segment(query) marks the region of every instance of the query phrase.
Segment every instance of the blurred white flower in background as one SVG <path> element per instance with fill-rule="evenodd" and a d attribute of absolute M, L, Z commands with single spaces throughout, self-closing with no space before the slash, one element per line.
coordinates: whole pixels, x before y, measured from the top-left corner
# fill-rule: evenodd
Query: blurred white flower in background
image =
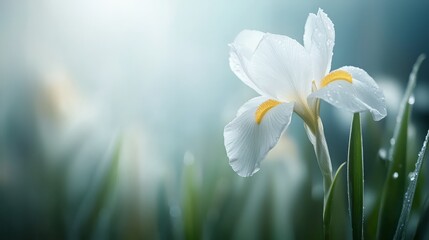
<path fill-rule="evenodd" d="M 43 140 L 47 142 L 44 145 L 48 147 L 47 151 L 53 151 L 58 150 L 63 151 L 73 140 L 83 134 L 89 134 L 95 131 L 102 121 L 99 111 L 89 99 L 84 95 L 77 83 L 64 68 L 56 68 L 50 71 L 45 71 L 39 82 L 35 82 L 39 84 L 36 88 L 35 104 L 39 129 Z"/>

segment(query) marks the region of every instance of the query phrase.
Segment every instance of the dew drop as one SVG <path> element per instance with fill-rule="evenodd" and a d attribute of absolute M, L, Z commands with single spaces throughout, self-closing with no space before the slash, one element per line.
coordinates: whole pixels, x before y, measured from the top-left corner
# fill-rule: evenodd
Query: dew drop
<path fill-rule="evenodd" d="M 413 94 L 412 97 L 411 95 L 408 101 L 409 104 L 412 105 L 415 103 L 415 98 Z"/>
<path fill-rule="evenodd" d="M 379 153 L 379 157 L 382 159 L 386 159 L 387 157 L 387 153 L 386 149 L 380 149 L 378 155 Z"/>
<path fill-rule="evenodd" d="M 410 181 L 414 181 L 416 178 L 416 173 L 415 172 L 411 172 L 409 175 Z"/>
<path fill-rule="evenodd" d="M 393 173 L 393 178 L 396 179 L 399 177 L 399 174 L 396 172 Z"/>
<path fill-rule="evenodd" d="M 333 100 L 332 96 L 330 92 L 328 92 L 327 95 L 328 101 L 333 101 Z"/>
<path fill-rule="evenodd" d="M 395 139 L 393 138 L 390 139 L 390 144 L 393 145 L 395 144 Z"/>

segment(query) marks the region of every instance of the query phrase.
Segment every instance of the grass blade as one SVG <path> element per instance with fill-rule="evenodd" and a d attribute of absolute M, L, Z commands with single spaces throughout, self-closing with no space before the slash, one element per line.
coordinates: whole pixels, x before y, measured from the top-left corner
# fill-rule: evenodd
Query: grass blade
<path fill-rule="evenodd" d="M 331 227 L 332 211 L 332 207 L 334 195 L 337 185 L 338 179 L 340 178 L 339 176 L 346 163 L 344 161 L 344 163 L 340 165 L 335 175 L 330 188 L 327 195 L 324 210 L 323 217 L 324 235 L 325 239 L 331 239 Z"/>
<path fill-rule="evenodd" d="M 114 142 L 111 149 L 107 152 L 106 159 L 100 162 L 99 168 L 95 174 L 93 182 L 88 191 L 76 214 L 76 218 L 73 226 L 72 224 L 69 238 L 73 239 L 77 238 L 88 239 L 94 234 L 103 211 L 110 206 L 116 195 L 117 182 L 122 142 L 120 139 Z"/>
<path fill-rule="evenodd" d="M 399 124 L 400 128 L 399 133 L 396 138 L 394 138 L 395 145 L 393 146 L 391 167 L 389 169 L 383 191 L 379 216 L 377 238 L 380 239 L 392 239 L 395 233 L 394 225 L 396 227 L 400 214 L 405 190 L 406 170 L 406 157 L 407 145 L 408 123 L 411 105 L 407 104 L 402 118 Z"/>
<path fill-rule="evenodd" d="M 424 141 L 420 152 L 419 152 L 417 161 L 415 166 L 415 170 L 409 174 L 409 178 L 410 176 L 410 181 L 406 192 L 404 198 L 402 210 L 396 231 L 394 239 L 405 239 L 407 227 L 413 201 L 418 179 L 422 165 L 424 159 L 426 154 L 426 149 L 429 136 L 429 130 Z"/>
<path fill-rule="evenodd" d="M 429 231 L 427 227 L 428 225 L 429 227 L 429 198 L 426 198 L 425 204 L 424 205 L 423 210 L 420 216 L 421 216 L 418 223 L 414 237 L 414 239 L 418 240 L 421 239 L 428 239 L 429 237 Z"/>
<path fill-rule="evenodd" d="M 404 97 L 403 97 L 401 106 L 402 106 L 398 115 L 398 120 L 400 115 L 402 115 L 404 111 L 404 107 L 403 107 L 408 101 L 411 96 L 416 85 L 417 78 L 417 74 L 422 63 L 425 59 L 426 58 L 425 54 L 421 54 L 417 59 L 414 65 L 411 73 L 409 77 L 409 79 L 405 93 Z M 394 129 L 397 130 L 399 129 Z"/>
<path fill-rule="evenodd" d="M 421 54 L 418 58 L 410 75 L 409 80 L 405 94 L 402 100 L 397 118 L 397 122 L 394 133 L 394 136 L 391 140 L 392 147 L 391 147 L 389 156 L 391 163 L 383 189 L 379 215 L 377 235 L 377 239 L 393 239 L 395 232 L 394 226 L 397 226 L 400 215 L 405 191 L 406 173 L 407 144 L 408 128 L 408 124 L 411 108 L 409 101 L 416 84 L 417 73 L 422 62 L 425 58 L 425 55 Z"/>
<path fill-rule="evenodd" d="M 184 231 L 185 239 L 189 239 L 191 240 L 196 239 L 200 239 L 202 234 L 201 227 L 200 207 L 199 190 L 197 183 L 200 182 L 197 178 L 198 167 L 192 162 L 190 163 L 185 163 L 183 174 L 183 187 L 184 194 L 182 202 Z"/>
<path fill-rule="evenodd" d="M 363 190 L 364 186 L 363 177 L 363 164 L 362 141 L 361 125 L 360 120 L 360 113 L 355 113 L 353 117 L 350 135 L 349 146 L 347 169 L 347 180 L 349 205 L 349 209 L 352 227 L 353 239 L 362 239 L 363 233 Z"/>

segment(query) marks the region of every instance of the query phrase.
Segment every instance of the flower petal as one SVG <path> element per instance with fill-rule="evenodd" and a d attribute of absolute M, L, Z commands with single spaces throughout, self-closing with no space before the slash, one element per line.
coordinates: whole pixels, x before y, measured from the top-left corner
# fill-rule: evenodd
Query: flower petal
<path fill-rule="evenodd" d="M 248 64 L 253 55 L 253 54 L 263 37 L 264 33 L 258 31 L 250 30 L 243 30 L 238 34 L 233 43 L 230 44 L 230 51 L 229 64 L 231 69 L 240 80 L 260 94 L 264 95 L 259 88 L 256 87 L 256 86 L 248 76 L 247 69 Z"/>
<path fill-rule="evenodd" d="M 255 85 L 268 96 L 275 99 L 286 102 L 290 102 L 305 99 L 307 95 L 311 93 L 312 72 L 308 70 L 308 64 L 310 60 L 310 56 L 303 46 L 293 39 L 286 36 L 271 34 L 267 33 L 260 42 L 252 57 L 248 67 L 248 75 Z"/>
<path fill-rule="evenodd" d="M 310 53 L 312 60 L 311 60 L 313 71 L 314 76 L 313 76 L 316 81 L 321 79 L 330 71 L 334 45 L 335 39 L 335 33 L 334 26 L 332 22 L 329 18 L 323 11 L 324 10 L 319 9 L 317 15 L 310 13 L 308 17 L 305 25 L 304 42 L 305 49 Z"/>
<path fill-rule="evenodd" d="M 309 99 L 316 98 L 322 99 L 336 107 L 344 109 L 351 112 L 361 112 L 367 110 L 371 112 L 374 120 L 378 121 L 385 117 L 387 113 L 386 110 L 384 95 L 372 77 L 368 75 L 365 71 L 359 68 L 348 66 L 338 69 L 349 73 L 352 77 L 352 83 L 345 80 L 339 80 L 333 81 L 324 87 L 316 91 L 309 96 Z"/>
<path fill-rule="evenodd" d="M 277 143 L 282 133 L 290 123 L 293 110 L 293 103 L 283 103 L 279 104 L 267 111 L 259 125 L 254 118 L 258 107 L 269 99 L 264 97 L 257 97 L 244 104 L 240 109 L 237 117 L 226 126 L 224 130 L 224 136 L 225 146 L 229 160 L 230 165 L 237 174 L 243 177 L 251 176 L 259 170 L 260 162 L 264 159 L 266 155 Z"/>

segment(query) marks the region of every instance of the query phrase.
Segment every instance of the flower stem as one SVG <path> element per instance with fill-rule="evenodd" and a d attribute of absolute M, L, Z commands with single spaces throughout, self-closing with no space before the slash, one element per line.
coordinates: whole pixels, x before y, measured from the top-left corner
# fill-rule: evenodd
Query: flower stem
<path fill-rule="evenodd" d="M 323 215 L 323 219 L 324 233 L 325 239 L 330 239 L 329 234 L 329 223 L 330 219 L 325 219 L 325 211 L 328 209 L 327 202 L 333 179 L 332 172 L 332 166 L 328 148 L 324 132 L 322 123 L 319 117 L 314 121 L 308 122 L 311 124 L 305 126 L 307 134 L 310 140 L 313 145 L 318 164 L 322 174 L 323 178 L 324 192 Z"/>
<path fill-rule="evenodd" d="M 330 188 L 332 181 L 332 166 L 328 148 L 325 137 L 322 123 L 319 117 L 316 124 L 310 125 L 306 125 L 307 134 L 309 138 L 313 145 L 319 167 L 321 171 L 323 177 L 324 191 L 324 203 L 326 202 L 326 198 Z"/>
<path fill-rule="evenodd" d="M 323 129 L 323 126 L 319 118 L 318 123 L 319 126 L 317 127 L 318 133 L 316 133 L 316 143 L 315 147 L 316 155 L 318 160 L 319 166 L 322 172 L 324 183 L 324 199 L 326 200 L 327 195 L 331 186 L 332 180 L 332 168 L 331 159 L 329 154 L 329 150 L 327 144 Z"/>

